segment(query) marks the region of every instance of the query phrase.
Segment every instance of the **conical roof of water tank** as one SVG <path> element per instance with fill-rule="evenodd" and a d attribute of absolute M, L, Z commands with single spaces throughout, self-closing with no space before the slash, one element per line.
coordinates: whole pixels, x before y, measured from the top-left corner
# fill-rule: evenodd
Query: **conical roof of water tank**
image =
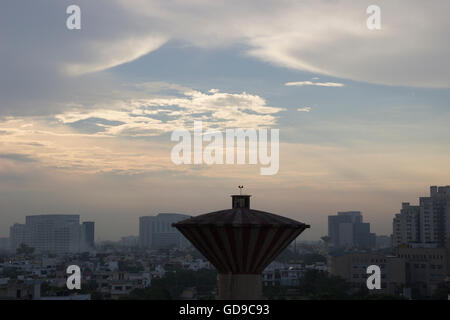
<path fill-rule="evenodd" d="M 250 208 L 250 195 L 232 195 L 232 208 L 200 215 L 179 222 L 174 225 L 216 268 L 219 273 L 252 274 L 259 274 L 300 234 L 310 226 L 303 223 L 279 215 Z"/>

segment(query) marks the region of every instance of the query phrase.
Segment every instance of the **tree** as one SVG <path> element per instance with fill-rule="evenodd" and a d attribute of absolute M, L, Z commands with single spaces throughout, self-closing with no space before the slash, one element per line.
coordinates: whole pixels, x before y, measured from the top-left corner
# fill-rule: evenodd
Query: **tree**
<path fill-rule="evenodd" d="M 264 286 L 263 289 L 263 296 L 270 300 L 283 300 L 287 298 L 287 295 L 288 287 L 284 286 Z"/>
<path fill-rule="evenodd" d="M 352 298 L 356 300 L 406 300 L 406 298 L 402 296 L 398 295 L 394 295 L 382 293 L 371 292 L 366 286 L 362 285 L 360 289 L 356 292 L 352 294 Z"/>
<path fill-rule="evenodd" d="M 18 269 L 11 267 L 5 267 L 2 273 L 0 273 L 1 276 L 6 278 L 17 279 L 17 276 L 21 274 L 18 270 Z"/>
<path fill-rule="evenodd" d="M 435 300 L 448 300 L 448 296 L 450 295 L 450 283 L 443 282 L 439 284 L 435 290 L 432 295 L 432 299 Z"/>
<path fill-rule="evenodd" d="M 79 294 L 90 294 L 92 300 L 104 300 L 103 294 L 98 290 L 98 285 L 95 281 L 91 281 L 88 283 L 83 283 L 82 288 L 79 290 L 73 291 L 66 288 L 68 287 L 59 287 L 51 285 L 51 283 L 45 280 L 41 285 L 41 296 L 68 296 L 74 294 L 74 293 Z"/>
<path fill-rule="evenodd" d="M 307 265 L 313 264 L 319 262 L 325 263 L 327 262 L 326 257 L 320 254 L 316 253 L 308 253 L 300 255 L 300 260 Z"/>
<path fill-rule="evenodd" d="M 275 260 L 277 261 L 287 263 L 295 261 L 298 261 L 308 265 L 311 264 L 319 262 L 326 262 L 326 257 L 320 254 L 316 253 L 310 253 L 300 254 L 296 253 L 290 249 L 286 248 Z"/>
<path fill-rule="evenodd" d="M 128 297 L 122 298 L 125 300 L 171 300 L 172 298 L 168 290 L 165 289 L 160 287 L 154 287 L 152 286 L 148 288 L 142 288 L 135 289 L 131 291 Z"/>
<path fill-rule="evenodd" d="M 32 255 L 34 253 L 35 249 L 29 246 L 24 243 L 21 243 L 19 247 L 16 249 L 16 253 L 19 255 L 22 254 L 26 256 Z"/>
<path fill-rule="evenodd" d="M 142 289 L 136 289 L 132 291 L 127 299 L 147 300 L 170 299 L 178 299 L 185 288 L 190 287 L 195 287 L 199 295 L 213 298 L 210 293 L 217 287 L 217 273 L 215 270 L 203 269 L 196 271 L 177 269 L 179 270 L 168 272 L 162 279 L 153 279 L 150 287 Z"/>
<path fill-rule="evenodd" d="M 312 299 L 328 300 L 333 299 L 349 299 L 350 286 L 346 280 L 340 277 L 334 276 L 329 276 L 325 273 L 317 270 L 307 270 L 302 278 L 300 282 L 299 289 L 299 293 L 304 297 Z"/>

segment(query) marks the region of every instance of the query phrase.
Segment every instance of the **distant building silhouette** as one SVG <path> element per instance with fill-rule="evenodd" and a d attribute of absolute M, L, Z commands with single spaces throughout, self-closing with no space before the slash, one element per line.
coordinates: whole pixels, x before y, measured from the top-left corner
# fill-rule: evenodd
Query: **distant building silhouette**
<path fill-rule="evenodd" d="M 122 236 L 119 242 L 120 246 L 125 247 L 134 247 L 138 246 L 139 242 L 139 237 L 135 236 L 124 236 L 123 238 Z"/>
<path fill-rule="evenodd" d="M 24 224 L 19 224 L 17 223 L 10 227 L 10 237 L 9 235 L 10 242 L 9 240 L 11 250 L 14 251 L 23 243 L 27 243 L 28 242 L 26 236 L 27 238 L 28 233 L 26 231 L 26 225 Z"/>
<path fill-rule="evenodd" d="M 382 235 L 378 236 L 377 234 L 376 239 L 375 248 L 378 249 L 382 249 L 391 248 L 392 246 L 392 240 L 390 236 Z"/>
<path fill-rule="evenodd" d="M 375 234 L 370 232 L 370 223 L 363 223 L 363 217 L 360 211 L 348 211 L 346 212 L 338 212 L 338 215 L 328 216 L 328 235 L 330 238 L 330 247 L 337 248 L 351 248 L 355 247 L 366 248 L 371 248 L 375 246 Z"/>
<path fill-rule="evenodd" d="M 95 248 L 95 242 L 94 238 L 95 234 L 95 222 L 87 221 L 89 222 L 83 222 L 81 228 L 81 250 L 84 251 L 89 251 Z"/>
<path fill-rule="evenodd" d="M 68 253 L 79 252 L 83 249 L 83 244 L 85 240 L 82 236 L 82 230 L 85 229 L 85 234 L 89 239 L 93 239 L 94 235 L 93 222 L 88 223 L 84 226 L 80 225 L 80 215 L 50 214 L 48 215 L 38 215 L 26 216 L 26 224 L 14 224 L 10 229 L 10 239 L 11 249 L 15 250 L 23 243 L 31 247 L 35 248 L 36 252 L 41 253 Z"/>
<path fill-rule="evenodd" d="M 174 246 L 178 248 L 183 248 L 189 245 L 189 243 L 183 235 L 175 228 L 171 224 L 190 218 L 190 216 L 181 214 L 171 213 L 161 213 L 155 216 L 146 216 L 140 217 L 139 224 L 139 245 L 143 248 L 152 248 L 156 249 L 161 248 L 166 248 Z"/>
<path fill-rule="evenodd" d="M 3 237 L 1 238 L 0 239 L 0 251 L 9 251 L 10 249 L 9 238 L 7 237 Z"/>

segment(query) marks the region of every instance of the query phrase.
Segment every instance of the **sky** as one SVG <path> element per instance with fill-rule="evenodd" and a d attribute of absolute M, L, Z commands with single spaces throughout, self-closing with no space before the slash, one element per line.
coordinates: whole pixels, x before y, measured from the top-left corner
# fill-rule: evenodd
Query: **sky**
<path fill-rule="evenodd" d="M 450 185 L 450 125 L 450 44 L 448 40 L 450 3 L 446 0 L 427 2 L 417 0 L 377 1 L 324 0 L 230 1 L 192 0 L 153 1 L 135 0 L 2 0 L 0 4 L 0 237 L 7 237 L 12 223 L 24 223 L 26 215 L 51 213 L 80 214 L 82 221 L 96 221 L 96 240 L 115 240 L 138 233 L 138 216 L 174 212 L 195 215 L 231 207 L 230 195 L 238 192 L 237 185 L 244 185 L 247 193 L 252 194 L 252 207 L 292 218 L 312 225 L 300 238 L 314 241 L 327 233 L 327 217 L 339 211 L 360 210 L 374 232 L 381 235 L 392 234 L 392 217 L 400 210 L 402 202 L 418 203 L 418 197 L 428 195 L 429 185 Z M 260 175 L 260 165 L 175 165 L 171 160 L 171 133 L 181 128 L 192 129 L 193 122 L 198 121 L 221 132 L 229 128 L 257 128 L 280 129 L 279 170 L 275 175 Z M 74 4 L 81 8 L 81 30 L 68 30 L 66 7 Z M 367 6 L 377 4 L 381 10 L 381 30 L 367 29 Z"/>

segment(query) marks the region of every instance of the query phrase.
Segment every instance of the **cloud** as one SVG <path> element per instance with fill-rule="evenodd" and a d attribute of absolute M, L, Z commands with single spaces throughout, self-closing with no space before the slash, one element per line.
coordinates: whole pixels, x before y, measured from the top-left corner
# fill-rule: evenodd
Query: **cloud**
<path fill-rule="evenodd" d="M 70 62 L 64 67 L 66 72 L 70 75 L 80 75 L 88 73 L 96 72 L 111 68 L 137 59 L 148 53 L 157 49 L 163 45 L 168 39 L 159 35 L 148 35 L 150 36 L 120 39 L 111 43 L 99 41 L 95 42 L 90 45 L 91 51 L 95 53 L 96 60 L 90 61 L 76 62 L 74 63 Z"/>
<path fill-rule="evenodd" d="M 301 107 L 303 108 L 298 108 L 297 111 L 302 112 L 309 112 L 311 111 L 311 107 Z"/>
<path fill-rule="evenodd" d="M 66 8 L 73 3 L 66 0 L 58 1 L 44 0 L 38 1 L 0 1 L 0 37 L 1 41 L 0 56 L 1 71 L 0 76 L 0 114 L 43 114 L 61 110 L 62 102 L 69 100 L 86 100 L 96 95 L 119 88 L 116 77 L 101 71 L 132 61 L 158 48 L 165 43 L 167 37 L 152 30 L 152 22 L 148 21 L 144 24 L 142 19 L 136 19 L 135 15 L 123 10 L 116 1 L 103 0 L 91 1 L 81 0 L 76 3 L 81 7 L 82 30 L 71 30 L 66 29 Z"/>
<path fill-rule="evenodd" d="M 143 20 L 136 20 L 137 16 L 123 10 L 116 0 L 98 0 L 94 2 L 86 0 L 80 0 L 77 4 L 81 9 L 81 30 L 67 30 L 66 25 L 67 14 L 66 9 L 71 2 L 65 0 L 56 2 L 49 0 L 41 0 L 38 4 L 31 0 L 26 0 L 18 2 L 0 3 L 1 24 L 0 33 L 3 45 L 8 46 L 0 52 L 1 56 L 10 58 L 12 64 L 22 63 L 36 67 L 40 65 L 49 72 L 79 74 L 99 71 L 132 61 L 148 53 L 157 49 L 167 41 L 169 37 L 158 32 L 152 31 L 154 22 L 149 21 L 143 26 Z M 29 23 L 25 23 L 15 18 L 18 14 Z"/>
<path fill-rule="evenodd" d="M 109 172 L 128 174 L 136 174 L 146 172 L 157 172 L 168 170 L 172 167 L 169 157 L 168 145 L 157 141 L 131 141 L 109 137 L 102 137 L 98 135 L 81 133 L 69 127 L 61 125 L 56 125 L 49 119 L 43 119 L 36 117 L 23 117 L 0 121 L 0 128 L 10 128 L 12 133 L 2 140 L 2 151 L 1 158 L 13 161 L 18 166 L 22 163 L 28 162 L 35 167 L 43 167 L 53 170 L 84 174 L 95 174 Z M 5 167 L 6 172 L 11 171 L 11 167 Z M 21 127 L 25 124 L 33 124 L 29 127 Z"/>
<path fill-rule="evenodd" d="M 136 174 L 148 172 L 176 171 L 181 172 L 192 169 L 188 167 L 174 167 L 169 158 L 172 144 L 164 135 L 181 128 L 192 129 L 194 120 L 203 120 L 203 130 L 212 129 L 219 131 L 229 128 L 247 128 L 270 127 L 277 124 L 277 114 L 285 109 L 267 105 L 263 97 L 245 92 L 239 93 L 228 93 L 213 89 L 205 93 L 172 84 L 155 83 L 146 83 L 135 86 L 137 91 L 142 98 L 112 100 L 105 104 L 85 105 L 76 105 L 64 112 L 41 116 L 9 116 L 0 120 L 0 132 L 4 133 L 1 141 L 2 151 L 0 158 L 17 161 L 35 161 L 43 166 L 62 170 L 69 169 L 74 172 L 89 173 L 111 172 L 125 174 Z M 162 96 L 154 93 L 168 88 L 177 91 L 178 95 Z"/>
<path fill-rule="evenodd" d="M 119 3 L 130 12 L 161 22 L 157 26 L 157 30 L 175 39 L 206 48 L 227 46 L 236 44 L 245 46 L 249 55 L 280 66 L 331 76 L 359 81 L 391 85 L 430 87 L 450 87 L 450 65 L 443 63 L 450 54 L 450 46 L 443 40 L 450 29 L 450 22 L 446 14 L 450 9 L 450 3 L 445 0 L 437 0 L 424 8 L 422 0 L 400 1 L 379 0 L 377 4 L 381 7 L 382 29 L 375 31 L 367 29 L 366 22 L 367 18 L 366 9 L 373 2 L 366 0 L 356 2 L 352 0 L 330 1 L 264 1 L 264 5 L 256 6 L 253 1 L 172 1 L 120 0 Z M 403 14 L 408 9 L 408 15 Z"/>
<path fill-rule="evenodd" d="M 330 87 L 342 87 L 345 85 L 341 83 L 331 82 L 318 82 L 304 81 L 300 81 L 298 82 L 289 82 L 285 83 L 285 86 L 311 86 Z"/>
<path fill-rule="evenodd" d="M 265 0 L 263 5 L 256 7 L 254 1 L 217 1 L 99 0 L 95 1 L 81 0 L 77 2 L 82 11 L 82 30 L 70 31 L 65 28 L 66 10 L 71 1 L 25 0 L 0 2 L 0 27 L 2 71 L 0 75 L 0 111 L 6 108 L 15 113 L 19 108 L 35 109 L 38 102 L 42 110 L 50 109 L 49 104 L 37 99 L 49 101 L 51 97 L 84 96 L 86 92 L 107 84 L 110 79 L 80 76 L 99 72 L 134 60 L 156 50 L 172 40 L 203 48 L 219 48 L 238 45 L 250 56 L 281 66 L 341 78 L 388 85 L 427 87 L 450 87 L 450 65 L 445 62 L 450 54 L 450 45 L 444 40 L 450 29 L 450 21 L 447 16 L 450 9 L 450 1 L 436 0 L 424 7 L 422 0 L 400 1 L 381 0 L 377 3 L 381 8 L 382 30 L 372 31 L 366 28 L 366 8 L 372 3 L 368 0 L 312 1 Z"/>
<path fill-rule="evenodd" d="M 150 203 L 201 212 L 217 205 L 217 185 L 222 192 L 244 178 L 257 189 L 263 204 L 269 207 L 280 199 L 283 209 L 297 214 L 300 194 L 306 217 L 313 219 L 311 212 L 324 219 L 313 221 L 319 227 L 327 217 L 320 212 L 332 212 L 337 206 L 345 207 L 366 202 L 367 210 L 386 212 L 391 220 L 389 201 L 397 208 L 402 190 L 411 190 L 410 197 L 429 184 L 445 183 L 450 179 L 447 168 L 450 160 L 447 149 L 424 143 L 415 147 L 429 149 L 412 158 L 410 144 L 400 149 L 395 139 L 385 139 L 377 147 L 359 133 L 367 131 L 367 126 L 344 126 L 337 131 L 314 123 L 310 135 L 328 142 L 343 133 L 355 144 L 349 147 L 327 148 L 316 145 L 281 144 L 282 162 L 279 174 L 271 178 L 271 183 L 259 175 L 258 168 L 245 166 L 203 167 L 191 171 L 189 166 L 175 167 L 169 159 L 171 144 L 157 139 L 177 126 L 189 126 L 193 120 L 204 120 L 217 129 L 229 126 L 274 126 L 281 108 L 270 107 L 259 95 L 244 93 L 205 92 L 183 87 L 177 96 L 164 95 L 153 85 L 144 84 L 124 90 L 121 82 L 110 69 L 133 61 L 170 43 L 219 50 L 226 47 L 238 47 L 249 56 L 278 66 L 340 78 L 379 84 L 439 88 L 450 88 L 450 46 L 448 42 L 450 1 L 436 0 L 423 5 L 423 0 L 397 1 L 377 0 L 382 12 L 382 30 L 369 32 L 366 27 L 366 9 L 373 1 L 333 0 L 264 0 L 257 5 L 252 1 L 160 0 L 78 0 L 82 13 L 82 31 L 68 31 L 65 27 L 65 9 L 72 1 L 24 0 L 19 1 L 0 1 L 0 136 L 0 190 L 7 195 L 1 205 L 14 223 L 16 213 L 22 215 L 32 209 L 44 212 L 80 210 L 88 201 L 92 206 L 83 210 L 90 213 L 103 208 L 104 228 L 118 235 L 117 225 L 108 225 L 113 211 L 132 212 L 137 201 L 142 213 L 148 212 Z M 377 124 L 370 129 L 383 137 L 387 132 Z M 182 199 L 174 203 L 170 198 L 174 193 Z M 398 132 L 423 132 L 419 130 L 405 130 L 399 126 Z M 119 220 L 121 226 L 132 221 L 128 218 Z M 143 177 L 142 173 L 153 173 L 142 183 Z M 284 187 L 279 190 L 273 188 L 273 183 Z M 149 69 L 148 78 L 156 78 Z M 329 196 L 323 200 L 324 188 Z M 205 176 L 217 178 L 199 180 Z M 172 67 L 168 58 L 167 69 Z M 156 173 L 163 173 L 155 180 Z"/>
<path fill-rule="evenodd" d="M 97 129 L 96 134 L 102 136 L 154 136 L 173 131 L 180 128 L 191 128 L 195 119 L 205 121 L 205 126 L 218 129 L 230 127 L 248 128 L 273 126 L 276 122 L 276 114 L 285 109 L 267 106 L 265 100 L 259 96 L 246 93 L 228 93 L 220 92 L 216 89 L 211 89 L 207 94 L 194 90 L 183 92 L 181 96 L 175 97 L 136 99 L 115 102 L 116 107 L 85 108 L 84 110 L 71 110 L 54 116 L 60 123 L 81 129 L 87 124 Z"/>
<path fill-rule="evenodd" d="M 25 154 L 12 153 L 8 153 L 4 154 L 5 153 L 1 154 L 0 153 L 0 158 L 10 160 L 17 162 L 33 162 L 36 160 Z"/>

